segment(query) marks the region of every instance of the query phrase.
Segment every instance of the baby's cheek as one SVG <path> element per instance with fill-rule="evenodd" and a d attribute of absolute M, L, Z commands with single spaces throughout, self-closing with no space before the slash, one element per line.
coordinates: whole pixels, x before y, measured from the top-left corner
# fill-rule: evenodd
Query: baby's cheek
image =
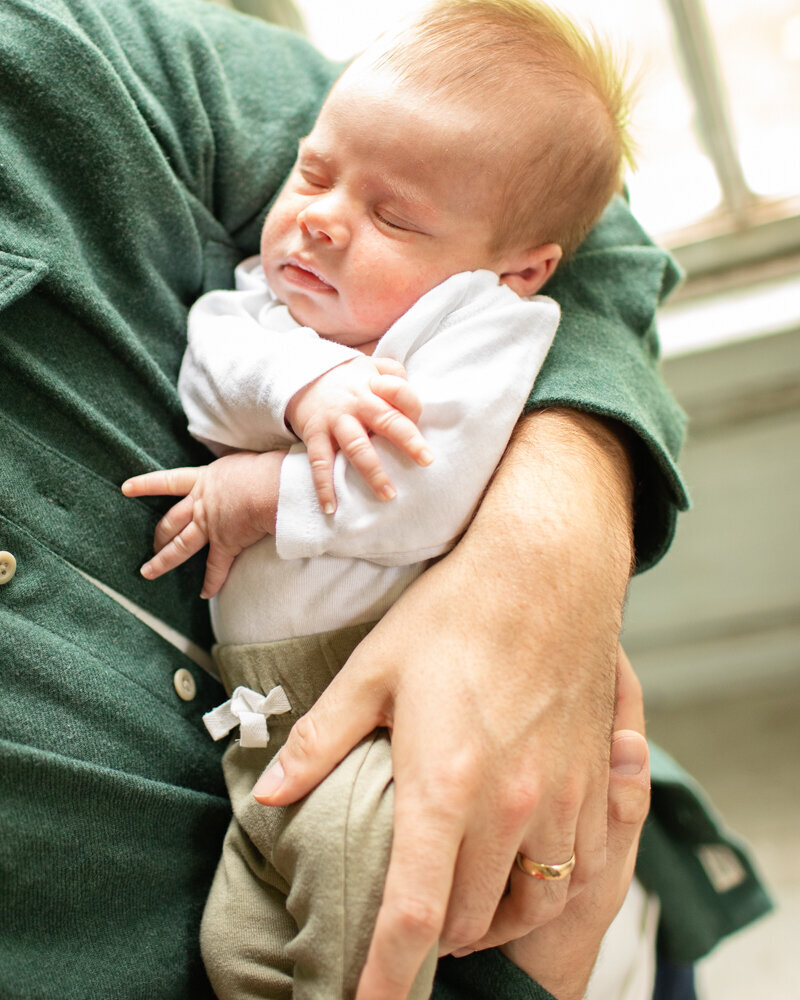
<path fill-rule="evenodd" d="M 395 322 L 410 309 L 413 304 L 432 286 L 424 274 L 416 269 L 393 267 L 388 263 L 373 259 L 368 269 L 369 278 L 356 305 L 363 323 L 382 334 Z"/>

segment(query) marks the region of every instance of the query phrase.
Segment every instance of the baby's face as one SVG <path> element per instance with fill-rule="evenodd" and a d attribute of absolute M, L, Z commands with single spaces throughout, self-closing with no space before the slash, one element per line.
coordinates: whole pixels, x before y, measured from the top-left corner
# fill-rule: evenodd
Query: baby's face
<path fill-rule="evenodd" d="M 483 130 L 477 113 L 451 106 L 437 107 L 385 73 L 360 68 L 350 71 L 339 81 L 325 104 L 310 135 L 301 142 L 297 163 L 267 218 L 261 238 L 261 259 L 271 288 L 298 322 L 351 347 L 369 343 L 384 333 L 422 294 L 458 271 L 497 268 L 491 244 L 500 204 L 499 184 L 494 183 L 487 143 L 475 139 Z"/>

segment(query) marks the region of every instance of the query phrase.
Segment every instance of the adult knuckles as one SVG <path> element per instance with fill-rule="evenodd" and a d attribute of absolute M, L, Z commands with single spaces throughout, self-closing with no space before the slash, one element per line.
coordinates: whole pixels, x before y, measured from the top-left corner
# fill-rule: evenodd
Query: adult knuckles
<path fill-rule="evenodd" d="M 577 780 L 565 779 L 561 784 L 542 797 L 541 804 L 549 811 L 550 815 L 558 825 L 562 826 L 574 823 L 582 804 L 586 797 L 587 791 L 583 784 Z"/>
<path fill-rule="evenodd" d="M 527 918 L 524 922 L 527 927 L 532 928 L 542 926 L 559 917 L 565 908 L 567 901 L 567 893 L 565 888 L 559 890 L 558 896 L 552 895 L 548 886 L 548 897 L 541 899 L 527 912 Z"/>
<path fill-rule="evenodd" d="M 526 824 L 542 802 L 542 789 L 536 780 L 529 781 L 519 781 L 510 786 L 505 790 L 502 803 L 497 811 L 498 821 L 501 831 L 511 833 Z"/>
<path fill-rule="evenodd" d="M 570 880 L 570 886 L 572 890 L 581 889 L 593 883 L 602 873 L 606 865 L 607 856 L 605 840 L 600 844 L 576 851 L 576 865 Z M 577 858 L 580 852 L 580 859 Z"/>
<path fill-rule="evenodd" d="M 318 758 L 320 747 L 320 735 L 314 716 L 309 712 L 302 716 L 295 723 L 290 732 L 280 756 L 283 767 L 289 773 L 296 768 L 303 769 Z"/>
<path fill-rule="evenodd" d="M 487 916 L 458 914 L 448 921 L 441 939 L 441 945 L 444 951 L 448 953 L 463 947 L 467 947 L 484 938 L 491 925 L 491 914 Z"/>
<path fill-rule="evenodd" d="M 445 917 L 445 908 L 442 902 L 424 897 L 403 894 L 392 901 L 388 915 L 388 920 L 393 932 L 406 940 L 422 944 L 431 944 L 439 938 Z"/>
<path fill-rule="evenodd" d="M 484 777 L 480 755 L 462 747 L 459 751 L 446 758 L 438 756 L 430 765 L 425 775 L 420 776 L 421 782 L 419 789 L 423 797 L 440 804 L 442 814 L 451 810 L 459 816 L 463 808 L 484 786 Z"/>
<path fill-rule="evenodd" d="M 515 933 L 511 937 L 517 937 L 558 917 L 564 909 L 568 898 L 566 885 L 562 883 L 550 883 L 533 880 L 533 886 L 525 886 L 526 892 L 518 894 L 512 891 L 512 898 L 514 905 L 512 911 L 512 921 Z"/>
<path fill-rule="evenodd" d="M 611 817 L 617 824 L 628 827 L 635 827 L 643 823 L 648 810 L 649 798 L 649 790 L 641 785 L 637 784 L 617 791 L 611 800 L 609 812 Z"/>

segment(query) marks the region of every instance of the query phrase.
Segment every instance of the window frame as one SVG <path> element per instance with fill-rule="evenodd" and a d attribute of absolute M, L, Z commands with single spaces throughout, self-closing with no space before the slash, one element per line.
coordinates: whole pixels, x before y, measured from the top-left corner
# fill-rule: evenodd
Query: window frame
<path fill-rule="evenodd" d="M 659 240 L 672 251 L 690 280 L 795 254 L 800 250 L 800 195 L 782 198 L 763 197 L 753 192 L 747 184 L 736 147 L 727 96 L 705 7 L 703 0 L 663 0 L 673 27 L 675 44 L 690 95 L 696 107 L 699 136 L 716 172 L 723 199 L 717 210 L 692 225 L 659 235 Z"/>

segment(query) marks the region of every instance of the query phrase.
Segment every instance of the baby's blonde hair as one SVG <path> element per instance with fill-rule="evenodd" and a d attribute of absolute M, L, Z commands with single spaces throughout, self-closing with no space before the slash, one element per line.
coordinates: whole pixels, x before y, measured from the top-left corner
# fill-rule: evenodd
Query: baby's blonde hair
<path fill-rule="evenodd" d="M 377 68 L 386 67 L 402 81 L 440 99 L 470 102 L 499 121 L 512 121 L 514 128 L 495 129 L 492 153 L 498 160 L 503 206 L 495 241 L 496 249 L 520 248 L 552 242 L 560 245 L 566 257 L 575 250 L 621 184 L 623 167 L 632 163 L 632 143 L 629 132 L 630 90 L 610 49 L 594 34 L 587 36 L 563 14 L 539 0 L 439 0 L 378 42 L 364 57 Z"/>

